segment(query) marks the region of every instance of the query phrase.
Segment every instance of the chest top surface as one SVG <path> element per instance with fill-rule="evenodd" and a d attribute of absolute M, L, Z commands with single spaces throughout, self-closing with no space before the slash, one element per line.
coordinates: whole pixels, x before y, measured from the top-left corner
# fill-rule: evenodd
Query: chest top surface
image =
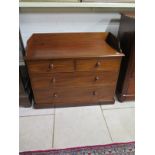
<path fill-rule="evenodd" d="M 109 45 L 106 41 L 105 41 L 108 34 L 109 33 L 102 32 L 98 32 L 96 33 L 58 33 L 38 34 L 33 34 L 30 38 L 27 43 L 26 54 L 26 58 L 27 60 L 40 59 L 53 59 L 72 58 L 82 58 L 101 57 L 122 56 L 122 53 L 120 53 Z"/>

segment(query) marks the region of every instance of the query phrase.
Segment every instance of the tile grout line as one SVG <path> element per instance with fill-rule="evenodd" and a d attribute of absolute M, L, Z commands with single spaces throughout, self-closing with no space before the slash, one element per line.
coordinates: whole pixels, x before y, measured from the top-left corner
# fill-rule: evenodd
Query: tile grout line
<path fill-rule="evenodd" d="M 103 110 L 108 110 L 121 109 L 131 109 L 136 107 L 124 107 L 112 108 L 102 109 L 102 107 L 100 108 Z"/>
<path fill-rule="evenodd" d="M 52 140 L 52 148 L 54 148 L 54 137 L 55 133 L 54 135 L 55 129 L 55 106 L 54 108 L 54 114 L 53 123 L 53 127 Z"/>
<path fill-rule="evenodd" d="M 40 116 L 46 116 L 55 115 L 53 114 L 43 114 L 39 115 L 40 114 L 36 115 L 33 115 L 21 116 L 18 117 L 26 117 L 37 116 L 35 117 Z"/>
<path fill-rule="evenodd" d="M 108 132 L 110 136 L 111 141 L 113 142 L 113 141 L 109 128 L 106 120 L 102 109 L 101 104 L 100 106 L 101 112 L 104 120 L 107 128 L 108 130 Z"/>

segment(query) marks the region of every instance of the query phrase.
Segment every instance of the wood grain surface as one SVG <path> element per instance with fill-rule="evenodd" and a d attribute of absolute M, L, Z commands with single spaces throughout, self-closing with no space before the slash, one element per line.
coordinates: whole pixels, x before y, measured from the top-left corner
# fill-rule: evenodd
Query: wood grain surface
<path fill-rule="evenodd" d="M 35 103 L 35 107 L 39 107 L 58 106 L 68 106 L 85 105 L 109 103 L 114 103 L 115 88 L 119 72 L 120 65 L 123 54 L 119 52 L 113 47 L 112 47 L 105 41 L 109 33 L 61 33 L 59 34 L 34 34 L 29 40 L 27 46 L 26 55 L 25 59 L 27 64 L 34 96 Z"/>

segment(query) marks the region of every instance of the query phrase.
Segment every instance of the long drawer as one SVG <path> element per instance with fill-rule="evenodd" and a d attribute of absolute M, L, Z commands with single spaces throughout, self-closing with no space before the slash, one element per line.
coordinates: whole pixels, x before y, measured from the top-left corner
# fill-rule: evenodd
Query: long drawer
<path fill-rule="evenodd" d="M 104 72 L 99 71 L 95 72 L 82 72 L 64 73 L 44 74 L 36 74 L 32 75 L 31 80 L 32 86 L 34 90 L 46 90 L 50 88 L 61 87 L 71 87 L 94 86 L 114 84 L 117 79 L 117 73 L 115 72 L 110 71 Z"/>
<path fill-rule="evenodd" d="M 109 86 L 87 87 L 80 87 L 70 88 L 68 87 L 52 89 L 41 91 L 36 91 L 34 92 L 35 100 L 37 103 L 46 104 L 57 104 L 70 103 L 74 103 L 87 102 L 85 103 L 94 102 L 101 102 L 106 100 L 110 100 L 114 93 L 114 86 L 112 85 L 107 85 Z"/>

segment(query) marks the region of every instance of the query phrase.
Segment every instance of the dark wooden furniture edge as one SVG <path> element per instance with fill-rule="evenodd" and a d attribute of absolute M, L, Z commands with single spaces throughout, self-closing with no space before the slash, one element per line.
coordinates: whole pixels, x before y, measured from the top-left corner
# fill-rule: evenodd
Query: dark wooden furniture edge
<path fill-rule="evenodd" d="M 123 94 L 123 95 L 119 93 L 117 93 L 117 95 L 118 101 L 123 102 L 124 101 L 128 101 L 135 100 L 135 95 L 131 95 L 125 94 L 127 95 Z"/>
<path fill-rule="evenodd" d="M 128 52 L 126 49 L 126 53 L 125 56 L 122 60 L 121 67 L 120 66 L 120 71 L 121 71 L 119 76 L 118 79 L 116 91 L 116 95 L 119 101 L 121 102 L 126 101 L 135 100 L 135 94 L 127 94 L 127 91 L 129 86 L 127 81 L 129 81 L 131 72 L 131 69 L 130 69 L 133 64 L 133 61 L 136 61 L 131 59 L 135 59 L 135 49 L 134 52 L 130 52 L 128 48 Z M 131 37 L 135 36 L 135 31 L 130 31 L 132 32 L 126 32 L 127 35 L 128 33 L 128 42 L 129 42 L 133 41 L 134 43 L 132 47 L 127 47 L 130 48 L 130 50 L 133 48 L 135 48 L 135 37 L 134 39 Z M 135 16 L 128 17 L 130 16 L 128 16 L 123 13 L 121 13 L 121 21 L 123 20 L 122 17 L 124 18 L 125 17 L 131 18 Z M 119 30 L 119 34 L 122 30 L 121 29 L 121 27 L 122 25 L 120 25 Z M 118 39 L 120 36 L 119 36 L 120 34 L 118 35 Z"/>
<path fill-rule="evenodd" d="M 29 76 L 26 63 L 24 59 L 26 51 L 25 50 L 21 34 L 20 29 L 19 32 L 19 42 L 21 46 L 22 51 L 23 59 L 25 63 L 25 65 L 19 66 L 19 73 L 20 77 L 19 82 L 22 86 L 25 92 L 25 95 L 27 96 L 21 96 L 21 93 L 19 96 L 19 106 L 22 107 L 30 107 L 32 104 L 33 94 L 32 90 Z M 26 75 L 27 79 L 27 83 L 25 83 L 24 79 Z"/>
<path fill-rule="evenodd" d="M 120 42 L 119 41 L 113 34 L 109 32 L 107 37 L 105 41 L 113 48 L 119 52 L 122 53 L 120 46 Z"/>

